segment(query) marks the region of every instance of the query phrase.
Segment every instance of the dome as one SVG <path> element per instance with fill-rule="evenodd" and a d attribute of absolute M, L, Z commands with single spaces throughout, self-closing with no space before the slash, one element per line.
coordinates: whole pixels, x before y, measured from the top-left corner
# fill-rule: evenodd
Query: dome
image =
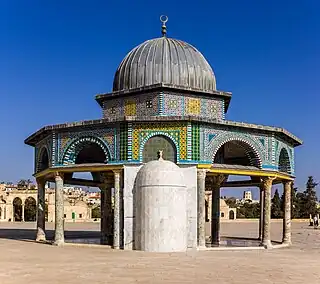
<path fill-rule="evenodd" d="M 127 91 L 133 89 L 141 88 L 158 84 L 163 84 L 184 89 L 190 89 L 202 91 L 216 91 L 216 80 L 212 69 L 202 54 L 194 46 L 182 41 L 165 36 L 145 41 L 128 53 L 119 66 L 114 77 L 113 88 L 113 92 L 120 91 Z"/>

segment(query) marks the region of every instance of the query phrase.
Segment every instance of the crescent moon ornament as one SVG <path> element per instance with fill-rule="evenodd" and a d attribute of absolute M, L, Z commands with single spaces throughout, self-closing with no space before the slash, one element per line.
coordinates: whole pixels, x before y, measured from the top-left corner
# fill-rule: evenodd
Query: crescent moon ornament
<path fill-rule="evenodd" d="M 165 15 L 161 15 L 160 17 L 160 21 L 164 24 L 168 21 L 168 17 Z"/>

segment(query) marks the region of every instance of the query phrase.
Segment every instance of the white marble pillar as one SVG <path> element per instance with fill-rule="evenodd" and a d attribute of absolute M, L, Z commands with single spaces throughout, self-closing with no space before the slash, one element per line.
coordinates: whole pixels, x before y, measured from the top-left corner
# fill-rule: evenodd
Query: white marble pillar
<path fill-rule="evenodd" d="M 198 169 L 197 172 L 197 204 L 198 216 L 197 225 L 198 245 L 200 247 L 205 247 L 205 227 L 206 223 L 205 216 L 205 186 L 206 170 L 202 169 Z"/>
<path fill-rule="evenodd" d="M 113 248 L 115 249 L 119 249 L 120 247 L 120 238 L 121 234 L 120 229 L 120 184 L 120 178 L 121 174 L 120 170 L 116 170 L 118 171 L 114 171 L 114 217 L 113 224 L 114 222 L 113 235 Z"/>
<path fill-rule="evenodd" d="M 285 244 L 291 244 L 291 195 L 292 181 L 286 181 L 283 183 L 284 187 L 284 208 L 283 227 L 283 237 L 282 242 Z"/>
<path fill-rule="evenodd" d="M 263 214 L 264 210 L 264 193 L 263 188 L 264 187 L 260 186 L 260 211 L 259 228 L 259 240 L 262 241 L 263 231 L 263 222 L 264 212 Z"/>
<path fill-rule="evenodd" d="M 36 241 L 39 242 L 44 241 L 46 240 L 45 229 L 45 185 L 46 181 L 42 179 L 37 179 L 37 185 L 38 189 L 37 196 L 37 230 Z"/>
<path fill-rule="evenodd" d="M 63 174 L 61 173 L 55 173 L 55 235 L 54 244 L 59 246 L 64 244 L 64 206 L 63 179 Z"/>
<path fill-rule="evenodd" d="M 24 217 L 25 213 L 25 205 L 26 204 L 22 203 L 22 214 L 21 219 L 22 217 L 22 222 L 24 222 L 25 218 L 24 219 L 25 215 Z"/>
<path fill-rule="evenodd" d="M 272 183 L 275 178 L 273 177 L 262 177 L 261 180 L 264 192 L 264 196 L 263 225 L 263 231 L 261 245 L 265 247 L 267 249 L 272 248 L 271 237 L 271 193 Z"/>

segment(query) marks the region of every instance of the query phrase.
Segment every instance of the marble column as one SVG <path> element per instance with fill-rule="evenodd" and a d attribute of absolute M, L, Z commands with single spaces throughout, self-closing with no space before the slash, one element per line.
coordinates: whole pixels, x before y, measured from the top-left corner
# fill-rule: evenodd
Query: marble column
<path fill-rule="evenodd" d="M 264 209 L 264 193 L 263 188 L 264 187 L 260 186 L 260 211 L 259 228 L 259 240 L 262 241 L 263 231 L 263 225 Z"/>
<path fill-rule="evenodd" d="M 198 169 L 197 172 L 197 212 L 198 210 L 197 218 L 198 216 L 197 225 L 197 233 L 198 247 L 205 247 L 205 228 L 206 224 L 205 215 L 205 188 L 206 170 L 202 169 Z"/>
<path fill-rule="evenodd" d="M 212 177 L 212 194 L 211 215 L 211 244 L 214 245 L 219 245 L 220 243 L 220 189 L 223 183 L 227 180 L 228 176 L 221 174 Z"/>
<path fill-rule="evenodd" d="M 101 193 L 101 207 L 100 205 L 101 211 L 101 244 L 103 244 L 112 245 L 113 241 L 113 235 L 112 224 L 113 220 L 112 211 L 112 189 L 114 184 L 113 181 L 113 177 L 102 172 L 101 177 L 101 181 L 103 182 L 103 186 L 100 187 Z"/>
<path fill-rule="evenodd" d="M 121 172 L 119 171 L 114 171 L 114 217 L 113 222 L 114 226 L 113 231 L 113 248 L 115 249 L 119 249 L 120 247 L 120 199 L 120 180 Z"/>
<path fill-rule="evenodd" d="M 57 172 L 56 174 L 55 172 L 55 232 L 54 245 L 63 245 L 64 243 L 64 206 L 63 179 L 63 174 Z"/>
<path fill-rule="evenodd" d="M 37 185 L 38 189 L 37 194 L 37 230 L 36 241 L 39 242 L 44 241 L 46 240 L 45 229 L 45 185 L 46 181 L 42 179 L 37 179 Z"/>
<path fill-rule="evenodd" d="M 284 187 L 284 208 L 283 227 L 283 237 L 282 242 L 285 244 L 291 244 L 291 195 L 292 181 L 286 181 L 283 183 Z"/>
<path fill-rule="evenodd" d="M 272 248 L 271 239 L 271 193 L 272 183 L 275 178 L 273 177 L 262 177 L 261 180 L 264 193 L 264 204 L 263 209 L 264 207 L 263 214 L 263 229 L 261 245 L 265 247 L 267 249 Z"/>
<path fill-rule="evenodd" d="M 21 219 L 22 217 L 22 222 L 24 222 L 25 218 L 24 219 L 25 209 L 25 204 L 22 204 L 22 214 Z"/>

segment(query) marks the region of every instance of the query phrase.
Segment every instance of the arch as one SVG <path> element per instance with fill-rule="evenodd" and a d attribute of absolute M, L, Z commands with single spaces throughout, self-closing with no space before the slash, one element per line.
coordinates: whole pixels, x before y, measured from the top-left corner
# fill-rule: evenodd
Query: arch
<path fill-rule="evenodd" d="M 262 162 L 261 157 L 259 154 L 259 152 L 253 144 L 246 140 L 241 138 L 233 137 L 229 137 L 229 138 L 222 140 L 217 146 L 214 150 L 213 155 L 213 163 L 226 163 L 224 157 L 225 159 L 225 149 L 226 145 L 233 146 L 234 148 L 233 147 L 234 152 L 238 152 L 238 154 L 242 155 L 242 153 L 238 150 L 242 148 L 243 154 L 247 157 L 247 161 L 242 160 L 240 164 L 237 165 L 247 165 L 254 166 L 261 169 L 262 167 Z M 240 160 L 241 156 L 237 157 L 233 157 L 233 161 Z M 247 164 L 243 163 L 246 162 Z"/>
<path fill-rule="evenodd" d="M 278 164 L 278 171 L 281 172 L 290 174 L 292 173 L 290 160 L 288 152 L 286 148 L 282 148 L 279 153 Z"/>
<path fill-rule="evenodd" d="M 235 218 L 235 214 L 233 210 L 230 210 L 229 213 L 229 218 L 230 220 L 234 220 Z"/>
<path fill-rule="evenodd" d="M 13 220 L 15 221 L 19 221 L 21 222 L 23 220 L 22 215 L 22 202 L 21 198 L 17 197 L 15 197 L 13 201 Z"/>
<path fill-rule="evenodd" d="M 86 163 L 107 163 L 110 159 L 110 152 L 107 145 L 105 144 L 103 140 L 97 137 L 93 136 L 84 136 L 86 137 L 77 138 L 71 141 L 64 152 L 61 163 L 64 165 L 74 164 L 79 163 L 77 164 Z M 79 154 L 81 155 L 79 159 Z M 90 153 L 90 155 L 87 154 Z"/>
<path fill-rule="evenodd" d="M 36 210 L 37 206 L 36 205 L 36 199 L 30 196 L 25 200 L 24 218 L 25 221 L 36 221 Z"/>
<path fill-rule="evenodd" d="M 163 150 L 163 155 L 165 160 L 168 160 L 177 163 L 178 157 L 178 147 L 173 138 L 168 135 L 164 133 L 156 133 L 158 134 L 154 134 L 147 136 L 147 137 L 143 142 L 141 145 L 140 161 L 144 162 L 145 163 L 157 159 L 157 154 L 158 150 Z"/>
<path fill-rule="evenodd" d="M 39 151 L 37 162 L 37 169 L 38 171 L 42 171 L 48 168 L 49 168 L 49 152 L 46 146 L 42 146 Z"/>

